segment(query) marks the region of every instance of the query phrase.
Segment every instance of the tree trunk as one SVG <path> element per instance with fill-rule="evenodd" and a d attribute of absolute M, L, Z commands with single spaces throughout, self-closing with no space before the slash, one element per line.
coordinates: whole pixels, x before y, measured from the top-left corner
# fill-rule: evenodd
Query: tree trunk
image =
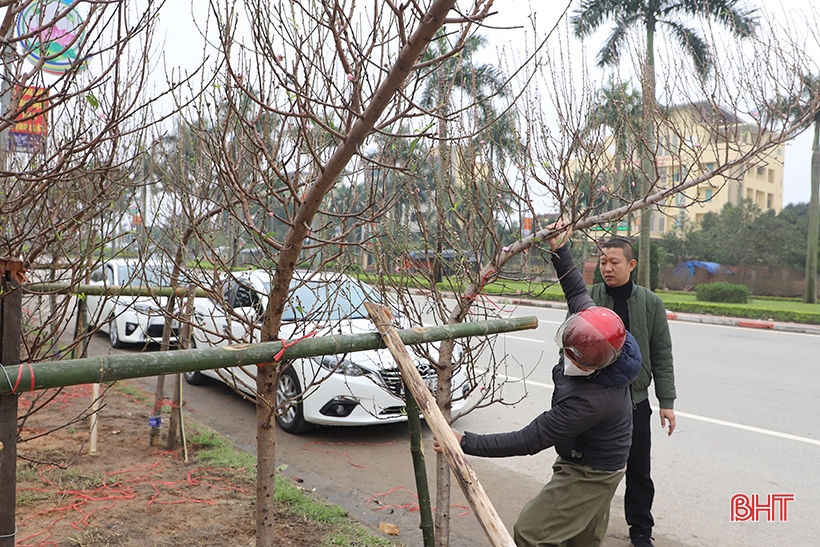
<path fill-rule="evenodd" d="M 449 545 L 450 527 L 451 475 L 447 459 L 443 453 L 438 453 L 436 460 L 436 547 L 445 547 Z M 437 379 L 436 402 L 447 423 L 451 423 L 452 387 L 452 359 L 454 344 L 454 340 L 447 340 L 440 343 L 438 365 L 436 369 Z"/>
<path fill-rule="evenodd" d="M 418 27 L 407 40 L 380 86 L 372 95 L 372 99 L 353 124 L 344 139 L 309 185 L 291 226 L 284 238 L 283 250 L 279 254 L 262 331 L 262 339 L 274 339 L 277 335 L 291 279 L 313 219 L 326 195 L 330 192 L 338 177 L 369 134 L 413 69 L 415 62 L 431 42 L 455 4 L 455 0 L 434 0 L 420 22 Z M 275 473 L 274 450 L 275 435 L 271 422 L 271 413 L 263 407 L 263 401 L 274 394 L 275 380 L 274 367 L 261 367 L 262 374 L 257 374 L 258 397 L 257 402 L 257 547 L 271 547 L 275 545 L 273 507 L 274 480 Z"/>
<path fill-rule="evenodd" d="M 811 189 L 809 207 L 809 213 L 806 266 L 805 275 L 806 282 L 804 296 L 804 303 L 817 303 L 817 271 L 818 241 L 820 229 L 820 113 L 815 117 L 814 130 L 814 137 L 812 149 L 811 168 Z"/>
<path fill-rule="evenodd" d="M 655 179 L 656 166 L 654 156 L 654 127 L 653 120 L 655 109 L 654 36 L 654 22 L 650 20 L 647 24 L 647 44 L 646 59 L 642 81 L 642 133 L 643 137 L 641 147 L 642 186 L 641 191 L 643 198 L 649 194 Z M 639 243 L 638 284 L 647 288 L 651 287 L 650 274 L 650 250 L 651 236 L 650 232 L 651 210 L 648 206 L 641 210 L 640 236 Z"/>

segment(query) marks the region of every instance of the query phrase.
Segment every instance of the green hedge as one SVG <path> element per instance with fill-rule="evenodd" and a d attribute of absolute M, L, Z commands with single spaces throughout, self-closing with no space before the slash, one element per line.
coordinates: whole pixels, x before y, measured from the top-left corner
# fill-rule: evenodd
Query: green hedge
<path fill-rule="evenodd" d="M 715 315 L 743 318 L 807 324 L 820 324 L 820 313 L 782 310 L 768 310 L 738 306 L 722 306 L 718 304 L 714 304 L 699 302 L 668 302 L 664 304 L 668 311 L 687 313 Z"/>
<path fill-rule="evenodd" d="M 713 283 L 704 283 L 699 285 L 695 288 L 696 300 L 706 302 L 731 303 L 736 303 L 743 304 L 747 303 L 750 293 L 747 286 L 725 282 L 715 282 Z"/>

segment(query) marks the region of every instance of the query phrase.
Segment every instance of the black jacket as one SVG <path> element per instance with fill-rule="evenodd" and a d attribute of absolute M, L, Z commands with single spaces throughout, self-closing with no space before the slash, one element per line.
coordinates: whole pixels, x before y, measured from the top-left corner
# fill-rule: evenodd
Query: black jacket
<path fill-rule="evenodd" d="M 479 435 L 466 432 L 462 439 L 462 447 L 467 454 L 491 457 L 535 454 L 553 445 L 563 459 L 604 471 L 615 471 L 625 468 L 631 442 L 632 428 L 632 402 L 629 386 L 641 369 L 640 351 L 634 338 L 627 332 L 625 344 L 618 360 L 591 377 L 565 376 L 562 356 L 552 372 L 554 387 L 551 409 L 541 414 L 520 431 L 497 434 Z M 554 253 L 553 261 L 572 314 L 595 305 L 588 293 L 582 276 L 575 266 L 568 250 L 564 247 Z"/>

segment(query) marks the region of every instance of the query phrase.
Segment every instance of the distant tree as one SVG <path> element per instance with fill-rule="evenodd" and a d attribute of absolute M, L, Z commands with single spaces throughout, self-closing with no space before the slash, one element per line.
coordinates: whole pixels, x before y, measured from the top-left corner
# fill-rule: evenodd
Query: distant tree
<path fill-rule="evenodd" d="M 818 97 L 820 93 L 820 75 L 807 74 L 801 77 L 801 84 L 797 96 L 779 98 L 778 103 L 778 109 L 781 114 L 792 119 L 808 119 L 807 125 L 813 124 L 813 133 L 810 178 L 810 190 L 809 213 L 806 244 L 805 278 L 806 282 L 803 301 L 807 303 L 815 303 L 817 299 L 818 253 L 818 241 L 820 237 L 820 109 L 818 109 Z"/>
<path fill-rule="evenodd" d="M 713 61 L 709 55 L 706 43 L 697 31 L 686 24 L 687 19 L 701 18 L 722 24 L 738 37 L 748 37 L 752 35 L 756 24 L 756 9 L 747 9 L 737 0 L 714 0 L 707 2 L 699 0 L 583 0 L 570 19 L 576 37 L 583 37 L 591 34 L 608 21 L 613 22 L 611 32 L 598 54 L 598 66 L 614 66 L 620 61 L 630 29 L 637 27 L 643 29 L 646 37 L 644 61 L 641 67 L 642 95 L 642 136 L 641 143 L 642 169 L 644 173 L 643 193 L 648 192 L 655 177 L 653 122 L 656 108 L 655 84 L 655 55 L 654 44 L 656 31 L 660 28 L 667 30 L 669 34 L 692 59 L 699 74 L 704 78 L 712 72 Z M 639 247 L 646 253 L 649 249 L 650 209 L 642 210 Z M 650 286 L 650 261 L 644 260 L 639 264 L 638 283 L 644 286 Z"/>

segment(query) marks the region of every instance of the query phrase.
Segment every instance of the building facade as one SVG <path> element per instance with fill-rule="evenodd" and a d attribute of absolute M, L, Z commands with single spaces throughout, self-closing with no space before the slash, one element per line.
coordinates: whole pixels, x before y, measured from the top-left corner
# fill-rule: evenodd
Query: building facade
<path fill-rule="evenodd" d="M 651 208 L 650 234 L 652 238 L 659 238 L 673 230 L 696 226 L 710 212 L 719 213 L 727 203 L 737 205 L 748 198 L 763 211 L 773 210 L 776 214 L 783 208 L 785 145 L 772 146 L 764 153 L 744 158 L 751 150 L 760 148 L 769 136 L 756 126 L 743 122 L 727 110 L 703 102 L 689 105 L 668 107 L 661 118 L 657 132 L 654 153 L 656 173 L 651 194 L 715 171 L 713 176 Z M 576 161 L 569 167 L 579 195 L 607 188 L 613 197 L 600 210 L 613 209 L 627 203 L 629 199 L 638 199 L 641 180 L 640 162 L 635 139 L 618 158 L 613 136 L 602 139 L 594 157 Z M 640 214 L 634 214 L 631 218 L 606 228 L 607 232 L 623 235 L 636 235 L 640 228 Z"/>

